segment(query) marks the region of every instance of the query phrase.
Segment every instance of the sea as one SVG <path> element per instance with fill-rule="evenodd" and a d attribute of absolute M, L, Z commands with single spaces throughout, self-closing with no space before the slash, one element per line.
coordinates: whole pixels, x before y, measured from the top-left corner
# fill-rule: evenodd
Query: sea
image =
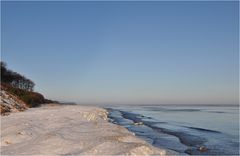
<path fill-rule="evenodd" d="M 137 136 L 145 140 L 155 147 L 169 149 L 175 151 L 183 155 L 239 155 L 239 105 L 224 106 L 212 105 L 138 105 L 130 106 L 120 105 L 118 106 L 110 106 L 106 108 L 109 112 L 109 120 L 113 123 L 126 127 L 128 130 L 133 132 Z"/>

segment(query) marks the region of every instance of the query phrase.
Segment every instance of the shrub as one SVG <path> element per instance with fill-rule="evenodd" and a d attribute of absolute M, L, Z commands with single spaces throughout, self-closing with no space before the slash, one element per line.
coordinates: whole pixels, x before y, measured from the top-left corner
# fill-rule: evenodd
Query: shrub
<path fill-rule="evenodd" d="M 33 89 L 35 85 L 35 83 L 31 80 L 18 73 L 11 70 L 7 68 L 6 63 L 5 63 L 1 61 L 1 89 L 3 89 L 16 96 L 21 100 L 26 103 L 27 106 L 30 107 L 36 107 L 44 103 L 57 103 L 57 101 L 53 101 L 51 100 L 45 99 L 43 95 L 39 93 L 35 92 L 33 92 Z"/>
<path fill-rule="evenodd" d="M 8 84 L 4 83 L 1 84 L 1 89 L 3 89 L 16 96 L 27 104 L 28 107 L 36 107 L 43 103 L 45 103 L 45 100 L 43 95 L 39 93 L 30 91 L 22 90 L 24 89 L 15 88 Z"/>

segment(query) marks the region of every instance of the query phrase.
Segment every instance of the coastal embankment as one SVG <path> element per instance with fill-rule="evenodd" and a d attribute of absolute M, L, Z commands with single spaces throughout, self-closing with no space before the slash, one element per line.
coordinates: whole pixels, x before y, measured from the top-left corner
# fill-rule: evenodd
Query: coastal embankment
<path fill-rule="evenodd" d="M 49 104 L 36 108 L 31 108 L 23 112 L 12 113 L 7 116 L 1 116 L 1 155 L 77 155 L 175 155 L 175 152 L 165 149 L 160 149 L 152 146 L 145 141 L 140 139 L 123 127 L 109 122 L 107 116 L 108 112 L 104 109 L 96 107 L 73 105 L 69 105 Z"/>

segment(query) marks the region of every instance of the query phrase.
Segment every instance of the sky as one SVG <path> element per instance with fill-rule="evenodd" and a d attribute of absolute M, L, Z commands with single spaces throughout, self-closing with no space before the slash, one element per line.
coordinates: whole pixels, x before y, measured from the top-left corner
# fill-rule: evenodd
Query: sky
<path fill-rule="evenodd" d="M 76 102 L 83 104 L 238 104 L 239 72 L 239 2 L 235 1 L 225 2 L 214 1 L 196 2 L 186 1 L 178 2 L 174 1 L 170 2 L 89 2 L 30 2 L 5 2 L 1 1 L 1 59 L 7 63 L 9 68 L 20 73 L 33 80 L 36 84 L 35 90 L 42 93 L 45 97 L 56 100 Z"/>

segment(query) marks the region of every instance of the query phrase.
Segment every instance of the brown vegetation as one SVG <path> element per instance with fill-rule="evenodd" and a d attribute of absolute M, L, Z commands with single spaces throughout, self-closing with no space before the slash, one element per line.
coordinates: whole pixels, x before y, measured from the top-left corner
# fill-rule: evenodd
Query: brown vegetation
<path fill-rule="evenodd" d="M 43 103 L 45 103 L 45 99 L 43 95 L 39 93 L 30 91 L 28 91 L 21 89 L 13 87 L 11 85 L 4 83 L 1 84 L 1 89 L 6 91 L 16 96 L 21 100 L 26 103 L 28 107 L 36 107 Z"/>
<path fill-rule="evenodd" d="M 16 96 L 15 96 L 4 90 L 1 90 L 0 93 L 0 98 L 1 96 L 0 103 L 0 109 L 1 115 L 7 115 L 11 112 L 16 112 L 23 111 L 27 109 L 27 105 L 21 100 Z"/>
<path fill-rule="evenodd" d="M 57 103 L 57 101 L 53 101 L 51 100 L 45 99 L 43 95 L 39 93 L 33 91 L 35 84 L 32 80 L 28 79 L 22 75 L 16 72 L 14 72 L 6 67 L 6 64 L 3 62 L 1 62 L 1 90 L 3 90 L 14 96 L 15 96 L 20 100 L 24 102 L 28 107 L 36 107 L 44 103 Z M 1 104 L 1 114 L 10 111 L 10 109 L 8 105 L 5 105 L 5 106 Z"/>

